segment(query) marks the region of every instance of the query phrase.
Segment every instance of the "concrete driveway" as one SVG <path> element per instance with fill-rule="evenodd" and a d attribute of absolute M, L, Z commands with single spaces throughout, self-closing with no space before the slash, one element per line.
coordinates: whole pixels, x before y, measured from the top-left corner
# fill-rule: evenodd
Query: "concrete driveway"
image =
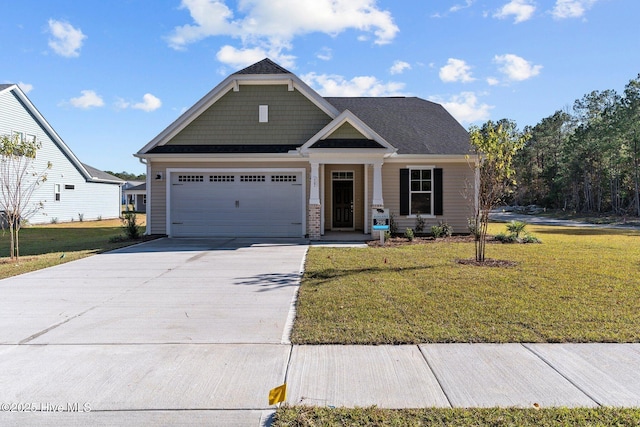
<path fill-rule="evenodd" d="M 122 420 L 115 411 L 148 411 L 149 418 L 135 412 L 130 420 L 140 419 L 142 424 L 183 424 L 247 425 L 264 417 L 268 390 L 283 383 L 290 346 L 285 345 L 292 318 L 292 304 L 299 281 L 307 246 L 304 240 L 253 241 L 244 239 L 163 239 L 0 281 L 0 404 L 22 404 L 27 413 L 2 412 L 0 421 L 3 425 L 36 422 L 72 424 L 110 424 Z M 92 410 L 83 417 L 65 411 L 52 416 L 46 410 L 48 405 Z M 31 413 L 32 405 L 44 405 L 44 412 Z"/>

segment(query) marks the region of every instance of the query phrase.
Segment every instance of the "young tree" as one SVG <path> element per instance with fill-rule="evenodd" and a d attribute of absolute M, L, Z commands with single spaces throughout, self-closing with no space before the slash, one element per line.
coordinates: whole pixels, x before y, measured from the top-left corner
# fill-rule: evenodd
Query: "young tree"
<path fill-rule="evenodd" d="M 476 235 L 475 250 L 476 261 L 484 263 L 489 212 L 494 208 L 509 194 L 515 184 L 515 171 L 513 165 L 514 156 L 531 136 L 527 133 L 519 132 L 514 121 L 503 119 L 494 124 L 491 120 L 487 122 L 480 128 L 473 125 L 470 129 L 470 140 L 475 152 L 475 162 L 477 197 L 474 204 L 474 214 L 473 218 Z"/>
<path fill-rule="evenodd" d="M 23 221 L 27 220 L 43 207 L 42 201 L 32 202 L 31 199 L 35 190 L 47 177 L 47 171 L 53 165 L 49 162 L 44 170 L 37 170 L 35 162 L 37 150 L 41 148 L 41 143 L 22 139 L 21 135 L 17 134 L 10 137 L 5 135 L 0 138 L 0 210 L 4 211 L 3 227 L 9 228 L 10 236 L 10 259 L 19 260 L 19 232 Z"/>

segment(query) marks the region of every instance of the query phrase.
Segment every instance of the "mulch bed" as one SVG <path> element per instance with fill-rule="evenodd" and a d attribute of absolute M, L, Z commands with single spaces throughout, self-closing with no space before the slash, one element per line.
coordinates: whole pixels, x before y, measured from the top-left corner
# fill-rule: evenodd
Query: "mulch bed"
<path fill-rule="evenodd" d="M 430 236 L 422 237 L 415 237 L 411 242 L 405 237 L 393 237 L 389 239 L 385 239 L 384 247 L 396 247 L 408 245 L 419 245 L 440 242 L 463 243 L 470 243 L 474 242 L 474 237 L 470 235 L 453 235 L 455 236 L 440 238 L 435 238 Z M 380 240 L 371 240 L 366 243 L 371 247 L 381 247 Z M 493 238 L 489 236 L 487 242 L 488 243 L 492 243 Z"/>

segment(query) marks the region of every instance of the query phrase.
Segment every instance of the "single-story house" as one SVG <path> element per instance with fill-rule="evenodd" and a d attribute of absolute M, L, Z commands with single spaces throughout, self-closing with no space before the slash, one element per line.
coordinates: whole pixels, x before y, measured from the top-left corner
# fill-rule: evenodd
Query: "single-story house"
<path fill-rule="evenodd" d="M 426 228 L 446 220 L 456 231 L 467 232 L 473 197 L 474 172 L 467 159 L 470 149 L 468 133 L 441 105 L 414 97 L 323 97 L 294 74 L 267 58 L 229 76 L 135 154 L 147 166 L 147 233 L 177 237 L 200 236 L 255 236 L 320 238 L 326 231 L 372 232 L 372 212 L 379 208 L 389 208 L 400 232 L 416 225 L 417 214 L 425 220 Z"/>
<path fill-rule="evenodd" d="M 136 212 L 146 212 L 146 184 L 147 183 L 143 182 L 125 189 L 123 191 L 126 200 L 125 205 L 133 205 L 133 210 Z"/>
<path fill-rule="evenodd" d="M 69 148 L 19 87 L 14 84 L 0 84 L 0 135 L 41 142 L 42 146 L 38 151 L 34 163 L 35 169 L 39 171 L 46 169 L 48 162 L 53 166 L 47 171 L 47 180 L 38 186 L 31 197 L 31 203 L 42 203 L 44 207 L 28 218 L 28 222 L 34 224 L 115 218 L 120 217 L 121 203 L 121 185 L 123 181 L 116 177 L 82 163 Z"/>

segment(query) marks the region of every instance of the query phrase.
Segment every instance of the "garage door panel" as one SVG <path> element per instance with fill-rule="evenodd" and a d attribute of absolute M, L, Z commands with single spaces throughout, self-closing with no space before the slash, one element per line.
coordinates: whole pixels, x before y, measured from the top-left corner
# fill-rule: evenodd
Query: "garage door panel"
<path fill-rule="evenodd" d="M 234 237 L 268 236 L 273 237 L 300 237 L 304 235 L 303 224 L 304 198 L 301 173 L 255 172 L 250 171 L 241 173 L 172 173 L 171 180 L 170 212 L 171 234 L 177 237 L 209 236 Z"/>

